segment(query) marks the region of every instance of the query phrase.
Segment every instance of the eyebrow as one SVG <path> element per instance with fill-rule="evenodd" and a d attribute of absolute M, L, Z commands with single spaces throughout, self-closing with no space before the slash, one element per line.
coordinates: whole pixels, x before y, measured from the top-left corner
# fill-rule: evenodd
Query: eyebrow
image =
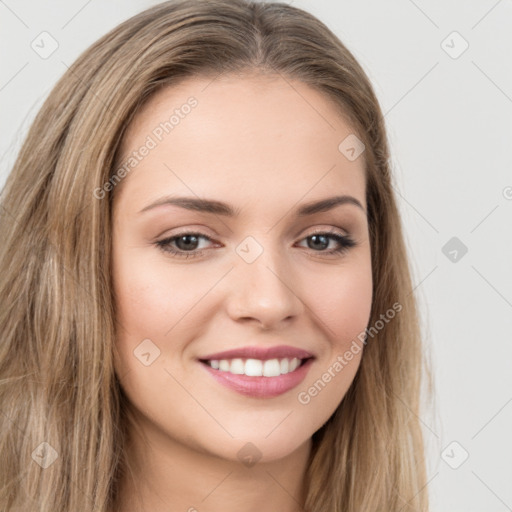
<path fill-rule="evenodd" d="M 183 197 L 165 196 L 146 206 L 139 213 L 144 212 L 163 205 L 175 205 L 188 210 L 204 213 L 208 213 L 230 217 L 235 217 L 240 213 L 240 209 L 234 208 L 228 204 L 220 201 L 193 197 Z M 358 207 L 366 214 L 365 209 L 358 199 L 349 195 L 342 195 L 325 198 L 321 200 L 310 202 L 302 205 L 296 211 L 296 215 L 300 217 L 306 216 L 328 211 L 340 205 L 350 204 Z"/>

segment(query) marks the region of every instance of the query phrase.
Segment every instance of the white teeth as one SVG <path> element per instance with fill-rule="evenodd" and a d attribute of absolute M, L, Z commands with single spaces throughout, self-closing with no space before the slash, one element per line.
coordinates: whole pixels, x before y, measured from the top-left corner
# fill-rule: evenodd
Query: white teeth
<path fill-rule="evenodd" d="M 294 358 L 293 358 L 290 364 L 289 369 L 290 372 L 295 370 L 300 364 L 300 359 Z"/>
<path fill-rule="evenodd" d="M 251 376 L 262 376 L 263 370 L 263 364 L 261 360 L 251 359 L 247 359 L 245 363 L 244 372 L 242 372 L 246 375 Z"/>
<path fill-rule="evenodd" d="M 263 376 L 269 377 L 273 377 L 281 375 L 280 370 L 280 363 L 278 359 L 271 359 L 273 360 L 268 360 L 264 362 L 263 367 Z"/>
<path fill-rule="evenodd" d="M 244 372 L 244 363 L 242 359 L 233 359 L 231 363 L 229 371 L 234 374 L 243 374 Z"/>
<path fill-rule="evenodd" d="M 244 360 L 240 358 L 236 358 L 230 360 L 226 359 L 222 360 L 215 360 L 207 361 L 208 365 L 215 369 L 222 371 L 240 375 L 244 374 L 248 376 L 255 376 L 276 377 L 296 370 L 300 365 L 302 360 L 297 358 L 272 359 L 263 361 L 256 359 L 248 359 Z"/>

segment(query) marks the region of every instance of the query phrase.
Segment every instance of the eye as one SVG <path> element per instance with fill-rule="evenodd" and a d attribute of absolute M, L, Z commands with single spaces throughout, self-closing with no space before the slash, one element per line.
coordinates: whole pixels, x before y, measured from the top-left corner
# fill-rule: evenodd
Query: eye
<path fill-rule="evenodd" d="M 191 233 L 187 232 L 155 242 L 156 244 L 162 251 L 181 257 L 189 258 L 199 256 L 203 253 L 204 246 L 199 247 L 201 239 L 211 242 L 212 240 L 208 236 L 198 233 Z"/>
<path fill-rule="evenodd" d="M 214 242 L 211 238 L 206 235 L 195 232 L 184 232 L 155 242 L 158 248 L 165 252 L 177 257 L 191 258 L 202 256 L 209 242 Z M 350 236 L 341 234 L 337 232 L 316 232 L 300 240 L 307 242 L 307 247 L 314 252 L 324 255 L 332 255 L 344 253 L 357 244 Z M 206 241 L 206 244 L 201 244 L 201 241 Z"/>
<path fill-rule="evenodd" d="M 336 232 L 319 232 L 310 235 L 303 239 L 307 241 L 307 247 L 311 249 L 315 252 L 319 252 L 323 254 L 338 254 L 346 252 L 352 247 L 356 245 L 356 242 L 349 236 L 340 234 Z M 328 249 L 330 244 L 335 246 Z"/>

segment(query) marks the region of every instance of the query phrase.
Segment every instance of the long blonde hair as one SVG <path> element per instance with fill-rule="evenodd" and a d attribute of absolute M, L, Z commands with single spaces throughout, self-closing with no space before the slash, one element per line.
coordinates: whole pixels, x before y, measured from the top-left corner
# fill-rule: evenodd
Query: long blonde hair
<path fill-rule="evenodd" d="M 112 191 L 100 201 L 94 191 L 104 186 L 115 172 L 123 133 L 145 101 L 161 87 L 170 86 L 187 77 L 249 72 L 275 73 L 304 82 L 333 100 L 365 145 L 367 196 L 374 289 L 370 327 L 394 304 L 402 305 L 399 313 L 368 341 L 357 375 L 338 409 L 315 435 L 305 482 L 305 509 L 309 512 L 388 512 L 427 511 L 428 505 L 423 439 L 419 421 L 421 376 L 431 377 L 422 355 L 419 323 L 400 218 L 394 197 L 383 115 L 366 74 L 349 51 L 326 26 L 310 14 L 283 3 L 262 3 L 239 0 L 181 0 L 161 3 L 122 23 L 84 52 L 57 83 L 33 122 L 1 196 L 0 257 L 0 407 L 0 510 L 11 512 L 114 511 L 121 477 L 130 470 L 124 452 L 129 440 L 126 400 L 112 366 L 116 325 L 110 268 Z"/>

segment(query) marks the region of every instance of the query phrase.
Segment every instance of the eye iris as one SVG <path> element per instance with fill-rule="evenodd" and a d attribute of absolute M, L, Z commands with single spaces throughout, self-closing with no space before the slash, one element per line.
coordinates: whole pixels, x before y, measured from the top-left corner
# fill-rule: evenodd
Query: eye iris
<path fill-rule="evenodd" d="M 183 235 L 176 238 L 175 242 L 177 246 L 180 250 L 192 250 L 197 248 L 198 241 L 198 237 L 194 235 Z M 181 242 L 185 242 L 182 245 Z"/>
<path fill-rule="evenodd" d="M 328 237 L 324 235 L 311 235 L 313 236 L 309 237 L 308 246 L 313 249 L 324 249 L 328 247 L 329 241 Z"/>

